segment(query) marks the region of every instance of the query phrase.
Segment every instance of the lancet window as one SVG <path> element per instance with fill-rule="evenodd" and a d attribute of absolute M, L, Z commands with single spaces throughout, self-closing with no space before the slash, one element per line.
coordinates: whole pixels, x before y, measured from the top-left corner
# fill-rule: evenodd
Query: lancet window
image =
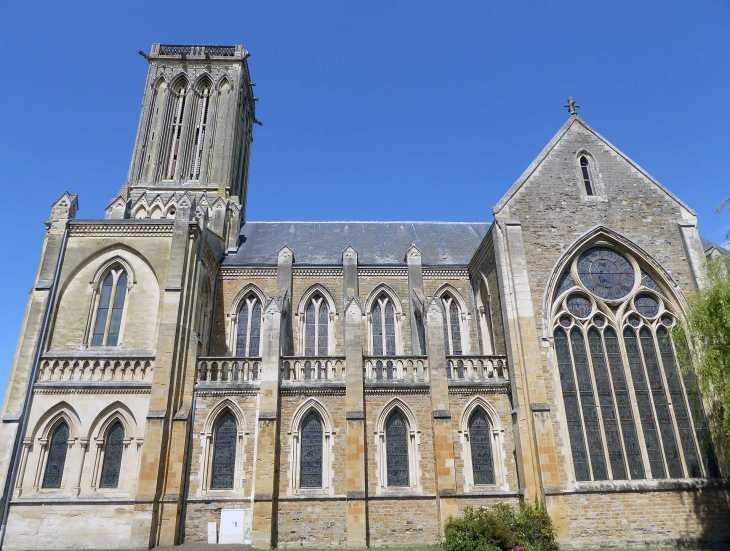
<path fill-rule="evenodd" d="M 576 481 L 717 476 L 717 468 L 712 447 L 703 445 L 708 430 L 702 407 L 689 407 L 696 388 L 692 376 L 681 377 L 669 328 L 675 323 L 677 307 L 651 276 L 641 269 L 637 260 L 630 255 L 602 246 L 587 249 L 572 261 L 560 279 L 553 311 L 555 323 L 553 333 L 555 350 Z"/>
<path fill-rule="evenodd" d="M 237 428 L 235 418 L 231 412 L 229 411 L 222 415 L 216 424 L 213 446 L 213 453 L 211 471 L 211 489 L 233 489 L 235 473 Z"/>
<path fill-rule="evenodd" d="M 305 356 L 326 356 L 328 352 L 329 314 L 326 300 L 317 292 L 310 300 L 305 310 L 304 336 L 305 350 Z"/>
<path fill-rule="evenodd" d="M 595 195 L 595 189 L 592 178 L 591 173 L 591 168 L 590 163 L 588 159 L 585 155 L 582 155 L 579 160 L 581 169 L 581 174 L 586 194 L 587 195 Z"/>
<path fill-rule="evenodd" d="M 169 132 L 169 147 L 167 159 L 166 179 L 173 179 L 175 177 L 180 155 L 182 131 L 187 97 L 187 86 L 182 82 L 177 88 L 172 90 L 171 100 L 172 102 L 172 108 Z"/>
<path fill-rule="evenodd" d="M 449 294 L 445 294 L 441 297 L 444 308 L 444 337 L 447 355 L 462 355 L 462 349 L 461 314 L 456 300 Z"/>
<path fill-rule="evenodd" d="M 406 419 L 400 411 L 394 410 L 386 421 L 385 441 L 386 445 L 387 467 L 387 485 L 390 487 L 409 486 L 410 482 L 409 477 L 409 429 Z"/>
<path fill-rule="evenodd" d="M 69 426 L 64 420 L 54 429 L 48 448 L 45 471 L 42 486 L 45 489 L 57 489 L 61 487 L 68 445 L 69 435 Z"/>
<path fill-rule="evenodd" d="M 394 306 L 387 294 L 381 293 L 373 303 L 372 312 L 372 345 L 373 355 L 379 356 L 396 355 L 396 314 Z"/>
<path fill-rule="evenodd" d="M 189 175 L 189 180 L 199 180 L 200 176 L 203 153 L 208 122 L 208 118 L 210 98 L 210 85 L 206 84 L 199 93 L 195 118 L 194 135 L 193 147 Z"/>
<path fill-rule="evenodd" d="M 468 438 L 470 450 L 473 476 L 473 481 L 475 485 L 490 485 L 495 483 L 495 478 L 492 445 L 492 428 L 484 412 L 480 409 L 476 409 L 469 419 L 468 428 Z"/>
<path fill-rule="evenodd" d="M 237 319 L 236 340 L 236 346 L 235 348 L 237 357 L 258 357 L 260 354 L 260 342 L 262 319 L 262 308 L 259 300 L 255 293 L 250 293 L 242 303 Z"/>
<path fill-rule="evenodd" d="M 303 421 L 301 430 L 300 451 L 300 488 L 322 488 L 323 456 L 323 425 L 322 420 L 316 411 L 311 411 Z"/>
<path fill-rule="evenodd" d="M 126 271 L 120 266 L 115 266 L 104 276 L 98 295 L 98 302 L 93 327 L 92 346 L 118 346 L 128 283 Z"/>
<path fill-rule="evenodd" d="M 116 488 L 118 487 L 124 444 L 124 428 L 121 422 L 117 421 L 108 430 L 104 445 L 104 455 L 99 486 L 101 488 Z"/>

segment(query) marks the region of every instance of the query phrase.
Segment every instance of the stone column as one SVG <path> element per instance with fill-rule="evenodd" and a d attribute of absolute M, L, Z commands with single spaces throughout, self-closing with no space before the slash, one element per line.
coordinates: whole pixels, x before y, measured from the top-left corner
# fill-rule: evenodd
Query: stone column
<path fill-rule="evenodd" d="M 441 300 L 436 297 L 429 297 L 422 303 L 421 308 L 425 322 L 425 331 L 429 368 L 431 405 L 433 420 L 433 434 L 435 461 L 436 482 L 439 504 L 440 534 L 443 538 L 443 530 L 446 522 L 450 516 L 457 517 L 459 513 L 456 495 L 456 482 L 453 435 L 448 387 L 446 355 L 444 337 L 444 312 Z"/>
<path fill-rule="evenodd" d="M 543 362 L 527 268 L 521 224 L 516 221 L 497 221 L 495 230 L 495 250 L 504 316 L 506 346 L 511 363 L 512 398 L 517 416 L 517 421 L 514 433 L 517 455 L 519 482 L 527 500 L 532 500 L 540 493 L 560 536 L 567 535 L 567 523 L 562 495 L 555 442 L 549 405 L 547 399 L 542 371 Z"/>
<path fill-rule="evenodd" d="M 363 373 L 362 324 L 363 309 L 358 296 L 359 290 L 357 267 L 357 252 L 352 246 L 348 246 L 343 253 L 343 282 L 345 302 L 344 309 L 345 313 L 344 334 L 346 365 L 346 481 L 347 503 L 347 547 L 351 548 L 366 547 L 368 543 L 367 534 L 367 501 L 366 474 L 367 462 L 365 443 L 365 417 Z"/>
<path fill-rule="evenodd" d="M 422 252 L 413 244 L 406 253 L 405 258 L 408 268 L 408 281 L 409 297 L 413 297 L 415 292 L 423 294 Z M 424 327 L 422 316 L 417 313 L 416 308 L 411 308 L 410 321 L 411 331 L 412 353 L 415 355 L 421 355 L 426 353 L 426 349 Z"/>
<path fill-rule="evenodd" d="M 20 461 L 20 457 L 13 457 L 18 438 L 24 437 L 19 431 L 27 398 L 29 408 L 31 399 L 28 395 L 31 386 L 36 357 L 40 353 L 45 337 L 43 333 L 44 320 L 51 296 L 56 270 L 62 260 L 63 254 L 64 235 L 69 221 L 74 219 L 78 206 L 77 196 L 65 192 L 52 205 L 50 218 L 46 223 L 46 233 L 34 287 L 30 292 L 13 361 L 2 410 L 2 421 L 0 425 L 0 488 L 3 493 L 0 509 L 1 516 L 6 493 L 12 492 L 12 482 L 10 478 L 14 462 Z"/>
<path fill-rule="evenodd" d="M 268 300 L 265 308 L 262 332 L 262 366 L 260 372 L 260 400 L 258 422 L 257 450 L 254 483 L 255 489 L 252 528 L 252 544 L 254 548 L 267 549 L 276 546 L 277 524 L 277 503 L 279 479 L 279 391 L 281 338 L 282 318 L 288 315 L 289 296 L 285 293 Z"/>
<path fill-rule="evenodd" d="M 137 493 L 130 544 L 134 547 L 150 547 L 174 544 L 179 524 L 180 493 L 179 489 L 184 469 L 179 449 L 184 448 L 186 418 L 173 429 L 173 415 L 182 402 L 182 392 L 188 360 L 187 347 L 189 343 L 186 313 L 189 308 L 189 283 L 194 277 L 195 251 L 190 222 L 194 204 L 185 196 L 179 200 L 173 228 L 167 274 L 165 281 L 157 340 L 155 366 L 138 477 Z M 171 488 L 166 492 L 166 483 Z"/>
<path fill-rule="evenodd" d="M 286 245 L 277 252 L 277 296 L 285 296 L 292 300 L 293 274 L 293 264 L 294 258 L 293 251 Z M 281 355 L 288 356 L 294 355 L 294 350 L 292 320 L 292 315 L 286 315 L 282 317 L 281 338 Z"/>

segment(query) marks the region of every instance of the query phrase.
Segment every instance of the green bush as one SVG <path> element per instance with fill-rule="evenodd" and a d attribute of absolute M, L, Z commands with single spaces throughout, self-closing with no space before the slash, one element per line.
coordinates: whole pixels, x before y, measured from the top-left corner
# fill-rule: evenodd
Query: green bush
<path fill-rule="evenodd" d="M 521 500 L 518 511 L 506 504 L 497 504 L 489 508 L 466 508 L 462 516 L 458 518 L 450 518 L 446 525 L 445 534 L 444 551 L 557 551 L 558 547 L 555 540 L 555 531 L 544 506 L 536 499 L 534 507 Z"/>

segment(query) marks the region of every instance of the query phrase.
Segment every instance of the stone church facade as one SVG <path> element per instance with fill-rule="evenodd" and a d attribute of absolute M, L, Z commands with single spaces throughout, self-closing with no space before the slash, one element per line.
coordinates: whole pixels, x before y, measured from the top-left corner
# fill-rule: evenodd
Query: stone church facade
<path fill-rule="evenodd" d="M 223 510 L 243 511 L 244 539 L 259 548 L 399 546 L 439 543 L 445 521 L 465 508 L 539 498 L 548 508 L 563 547 L 644 547 L 696 542 L 729 542 L 728 466 L 718 463 L 692 377 L 682 376 L 668 331 L 702 283 L 705 255 L 726 251 L 699 238 L 696 213 L 578 117 L 571 104 L 570 118 L 495 207 L 478 223 L 380 222 L 251 222 L 244 217 L 256 99 L 243 47 L 153 45 L 151 49 L 141 117 L 128 179 L 101 219 L 76 220 L 77 196 L 66 192 L 52 205 L 38 271 L 29 298 L 2 412 L 0 458 L 4 549 L 145 548 L 207 539 L 208 522 L 220 523 Z"/>

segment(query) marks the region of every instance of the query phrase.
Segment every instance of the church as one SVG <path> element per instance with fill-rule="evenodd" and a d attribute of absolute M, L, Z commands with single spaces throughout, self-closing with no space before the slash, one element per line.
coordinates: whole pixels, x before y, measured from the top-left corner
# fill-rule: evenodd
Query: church
<path fill-rule="evenodd" d="M 703 285 L 705 257 L 729 252 L 699 237 L 696 212 L 580 118 L 571 99 L 568 119 L 530 165 L 480 222 L 255 222 L 245 216 L 256 100 L 244 46 L 155 45 L 143 55 L 149 64 L 139 125 L 127 181 L 97 219 L 77 219 L 78 196 L 65 191 L 51 206 L 38 271 L 29 296 L 2 410 L 0 464 L 3 550 L 146 548 L 192 542 L 248 543 L 257 548 L 326 548 L 436 545 L 443 540 L 445 522 L 467 508 L 537 499 L 547 507 L 562 548 L 727 545 L 730 540 L 730 468 L 715 448 L 693 374 L 684 375 L 669 329 L 683 317 L 688 298 Z"/>

